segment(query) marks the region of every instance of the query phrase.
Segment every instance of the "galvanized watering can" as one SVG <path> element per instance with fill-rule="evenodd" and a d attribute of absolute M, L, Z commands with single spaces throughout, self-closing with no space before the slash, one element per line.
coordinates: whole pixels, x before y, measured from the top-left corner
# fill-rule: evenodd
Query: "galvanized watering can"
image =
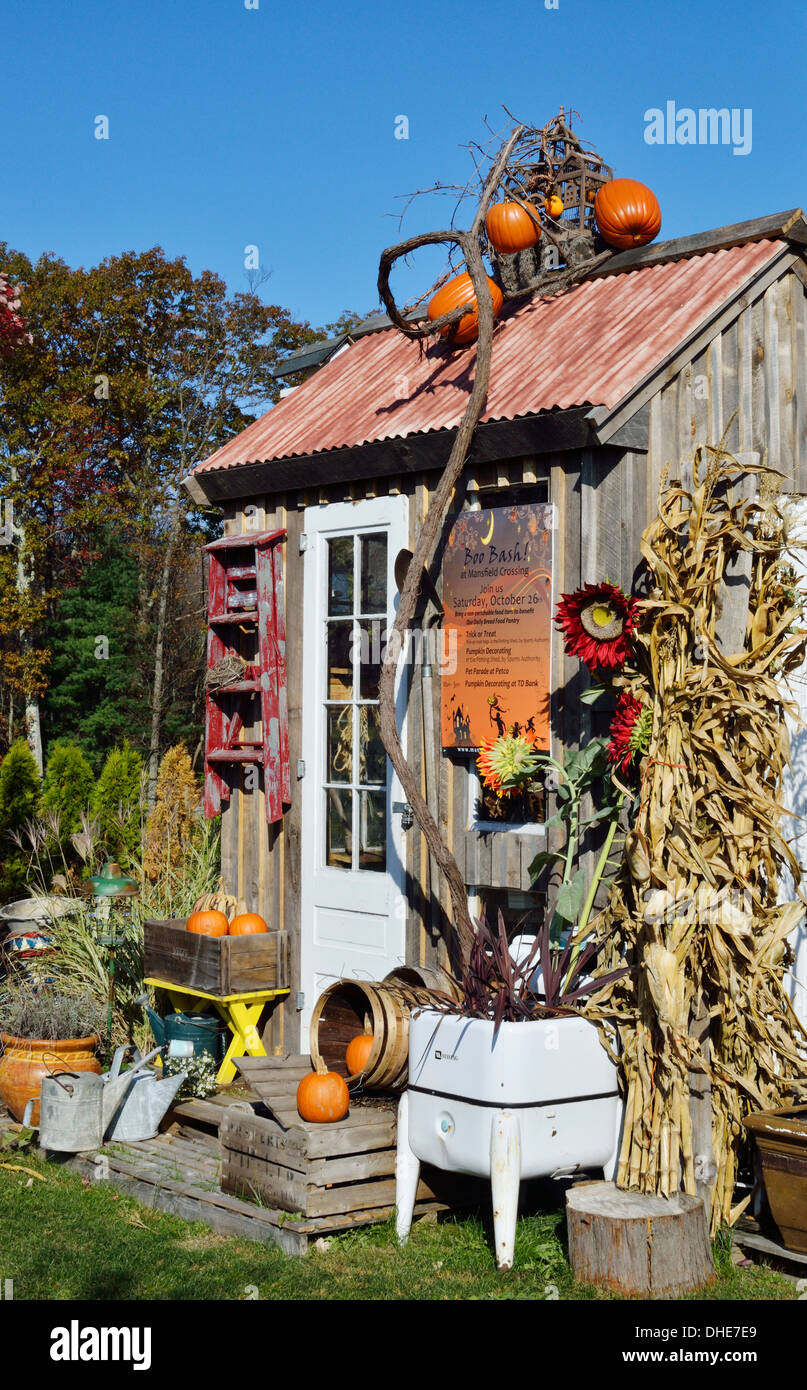
<path fill-rule="evenodd" d="M 62 1152 L 79 1152 L 101 1147 L 108 1119 L 114 1114 L 133 1078 L 132 1073 L 126 1073 L 107 1086 L 104 1077 L 94 1074 L 81 1074 L 66 1070 L 44 1078 L 41 1084 L 39 1133 L 41 1148 Z M 29 1127 L 35 1099 L 27 1101 L 22 1123 Z"/>
<path fill-rule="evenodd" d="M 162 1050 L 158 1047 L 142 1059 L 137 1049 L 130 1046 L 117 1048 L 109 1073 L 104 1077 L 105 1089 L 112 1088 L 114 1109 L 105 1100 L 104 1107 L 106 1140 L 122 1142 L 134 1142 L 152 1138 L 157 1134 L 160 1123 L 186 1077 L 187 1072 L 179 1072 L 169 1077 L 160 1078 L 157 1070 L 150 1065 Z M 132 1048 L 135 1066 L 121 1076 L 120 1070 L 125 1054 Z M 117 1089 L 120 1079 L 128 1084 L 122 1094 Z"/>
<path fill-rule="evenodd" d="M 181 1073 L 161 1081 L 149 1064 L 160 1050 L 156 1049 L 143 1060 L 137 1051 L 134 1068 L 120 1073 L 123 1058 L 129 1047 L 117 1049 L 110 1072 L 103 1076 L 65 1071 L 44 1078 L 41 1085 L 39 1134 L 41 1148 L 61 1152 L 79 1152 L 100 1148 L 105 1138 L 129 1142 L 153 1137 L 157 1132 L 159 1123 L 187 1074 Z M 29 1126 L 35 1100 L 29 1100 L 22 1122 Z"/>

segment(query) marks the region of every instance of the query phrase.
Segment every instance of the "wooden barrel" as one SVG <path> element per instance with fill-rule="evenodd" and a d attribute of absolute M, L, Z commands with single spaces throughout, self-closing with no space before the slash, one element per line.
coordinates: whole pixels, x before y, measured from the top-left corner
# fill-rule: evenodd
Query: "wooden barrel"
<path fill-rule="evenodd" d="M 346 1051 L 349 1042 L 364 1031 L 365 1018 L 369 1019 L 373 1035 L 373 1044 L 365 1069 L 360 1075 L 364 1090 L 400 1090 L 406 1085 L 408 1070 L 409 1011 L 418 1005 L 426 1007 L 433 1001 L 429 989 L 404 982 L 372 982 L 343 979 L 328 987 L 318 999 L 310 1024 L 310 1052 L 314 1066 L 320 1058 L 328 1068 L 352 1082 L 358 1081 L 359 1077 L 351 1077 L 346 1067 Z"/>
<path fill-rule="evenodd" d="M 448 996 L 453 999 L 459 999 L 461 991 L 456 982 L 440 967 L 408 965 L 396 968 L 387 974 L 382 983 L 413 987 L 437 992 Z"/>

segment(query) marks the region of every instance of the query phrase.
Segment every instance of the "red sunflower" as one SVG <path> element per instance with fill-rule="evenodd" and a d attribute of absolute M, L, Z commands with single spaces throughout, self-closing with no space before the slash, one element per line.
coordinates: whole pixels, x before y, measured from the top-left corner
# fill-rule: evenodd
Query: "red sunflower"
<path fill-rule="evenodd" d="M 644 705 L 628 691 L 622 691 L 618 698 L 615 712 L 610 725 L 610 740 L 607 750 L 607 758 L 624 774 L 628 773 L 635 755 L 646 751 L 650 737 L 652 718 L 652 710 Z"/>
<path fill-rule="evenodd" d="M 630 653 L 630 640 L 638 622 L 638 606 L 636 600 L 625 594 L 619 587 L 606 582 L 596 584 L 587 584 L 571 594 L 563 594 L 557 606 L 555 621 L 564 634 L 564 645 L 567 654 L 581 659 L 592 672 L 598 667 L 614 670 L 623 666 Z"/>

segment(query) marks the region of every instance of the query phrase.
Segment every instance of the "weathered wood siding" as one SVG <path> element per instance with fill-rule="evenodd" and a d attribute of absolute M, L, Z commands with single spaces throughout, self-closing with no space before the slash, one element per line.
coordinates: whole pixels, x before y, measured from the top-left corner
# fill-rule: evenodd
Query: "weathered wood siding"
<path fill-rule="evenodd" d="M 548 498 L 556 507 L 554 550 L 554 597 L 603 576 L 630 589 L 640 562 L 640 536 L 655 511 L 660 481 L 668 464 L 671 476 L 686 476 L 696 445 L 719 442 L 728 426 L 727 447 L 739 452 L 756 451 L 785 474 L 788 491 L 807 492 L 807 309 L 804 286 L 796 274 L 787 274 L 754 299 L 750 293 L 737 318 L 659 385 L 650 399 L 648 452 L 607 447 L 503 460 L 466 469 L 453 509 L 499 502 L 505 489 L 547 481 Z M 287 658 L 292 804 L 279 825 L 267 826 L 261 794 L 235 791 L 222 819 L 222 868 L 227 887 L 291 935 L 292 994 L 285 1008 L 274 1011 L 265 1040 L 275 1052 L 297 1046 L 295 994 L 299 972 L 301 818 L 296 763 L 301 754 L 303 560 L 298 547 L 304 507 L 404 491 L 409 497 L 409 547 L 413 550 L 438 475 L 416 474 L 253 499 L 225 516 L 225 532 L 285 527 Z M 469 828 L 469 759 L 440 754 L 439 666 L 434 665 L 434 724 L 438 747 L 424 750 L 418 668 L 413 668 L 409 698 L 409 753 L 425 796 L 424 758 L 437 773 L 439 822 L 469 887 L 529 888 L 527 865 L 543 842 L 528 834 L 480 833 Z M 446 885 L 437 885 L 438 903 L 425 901 L 426 844 L 416 825 L 407 833 L 407 953 L 413 963 L 443 962 L 439 912 L 451 911 Z M 577 661 L 566 658 L 559 633 L 553 633 L 551 719 L 554 755 L 590 736 L 592 715 L 576 698 L 585 678 Z"/>
<path fill-rule="evenodd" d="M 733 452 L 757 452 L 785 475 L 785 487 L 795 492 L 807 492 L 807 292 L 799 276 L 786 273 L 752 301 L 652 398 L 650 405 L 650 438 L 648 481 L 651 495 L 656 496 L 664 465 L 690 460 L 698 443 L 718 444 L 726 431 L 726 447 Z"/>

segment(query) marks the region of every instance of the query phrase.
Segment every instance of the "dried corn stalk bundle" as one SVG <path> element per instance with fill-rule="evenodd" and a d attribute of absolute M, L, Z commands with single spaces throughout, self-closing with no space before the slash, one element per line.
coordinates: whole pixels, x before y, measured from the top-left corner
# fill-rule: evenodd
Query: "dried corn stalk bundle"
<path fill-rule="evenodd" d="M 617 1185 L 649 1193 L 696 1192 L 690 1097 L 707 1078 L 711 1086 L 712 1138 L 717 1177 L 712 1193 L 711 1229 L 737 1218 L 733 1198 L 744 1115 L 752 1110 L 787 1105 L 807 1089 L 807 1038 L 783 990 L 786 938 L 806 911 L 801 900 L 777 906 L 780 871 L 788 866 L 798 886 L 800 870 L 788 843 L 788 822 L 778 799 L 788 752 L 785 712 L 796 713 L 787 696 L 787 674 L 800 667 L 807 645 L 800 592 L 788 561 L 787 524 L 772 469 L 741 469 L 722 449 L 698 450 L 691 493 L 674 483 L 662 494 L 658 516 L 643 535 L 642 550 L 654 586 L 643 604 L 640 630 L 636 637 L 636 674 L 624 676 L 631 693 L 652 708 L 652 736 L 642 767 L 639 810 L 617 878 L 594 930 L 609 944 L 601 971 L 626 958 L 639 968 L 612 988 L 612 1000 L 633 1015 L 618 1029 L 627 1082 L 626 1119 Z M 740 651 L 721 651 L 719 633 L 726 574 L 743 561 L 750 572 L 745 640 Z M 752 472 L 760 478 L 760 500 L 731 500 L 732 490 L 743 491 Z"/>

